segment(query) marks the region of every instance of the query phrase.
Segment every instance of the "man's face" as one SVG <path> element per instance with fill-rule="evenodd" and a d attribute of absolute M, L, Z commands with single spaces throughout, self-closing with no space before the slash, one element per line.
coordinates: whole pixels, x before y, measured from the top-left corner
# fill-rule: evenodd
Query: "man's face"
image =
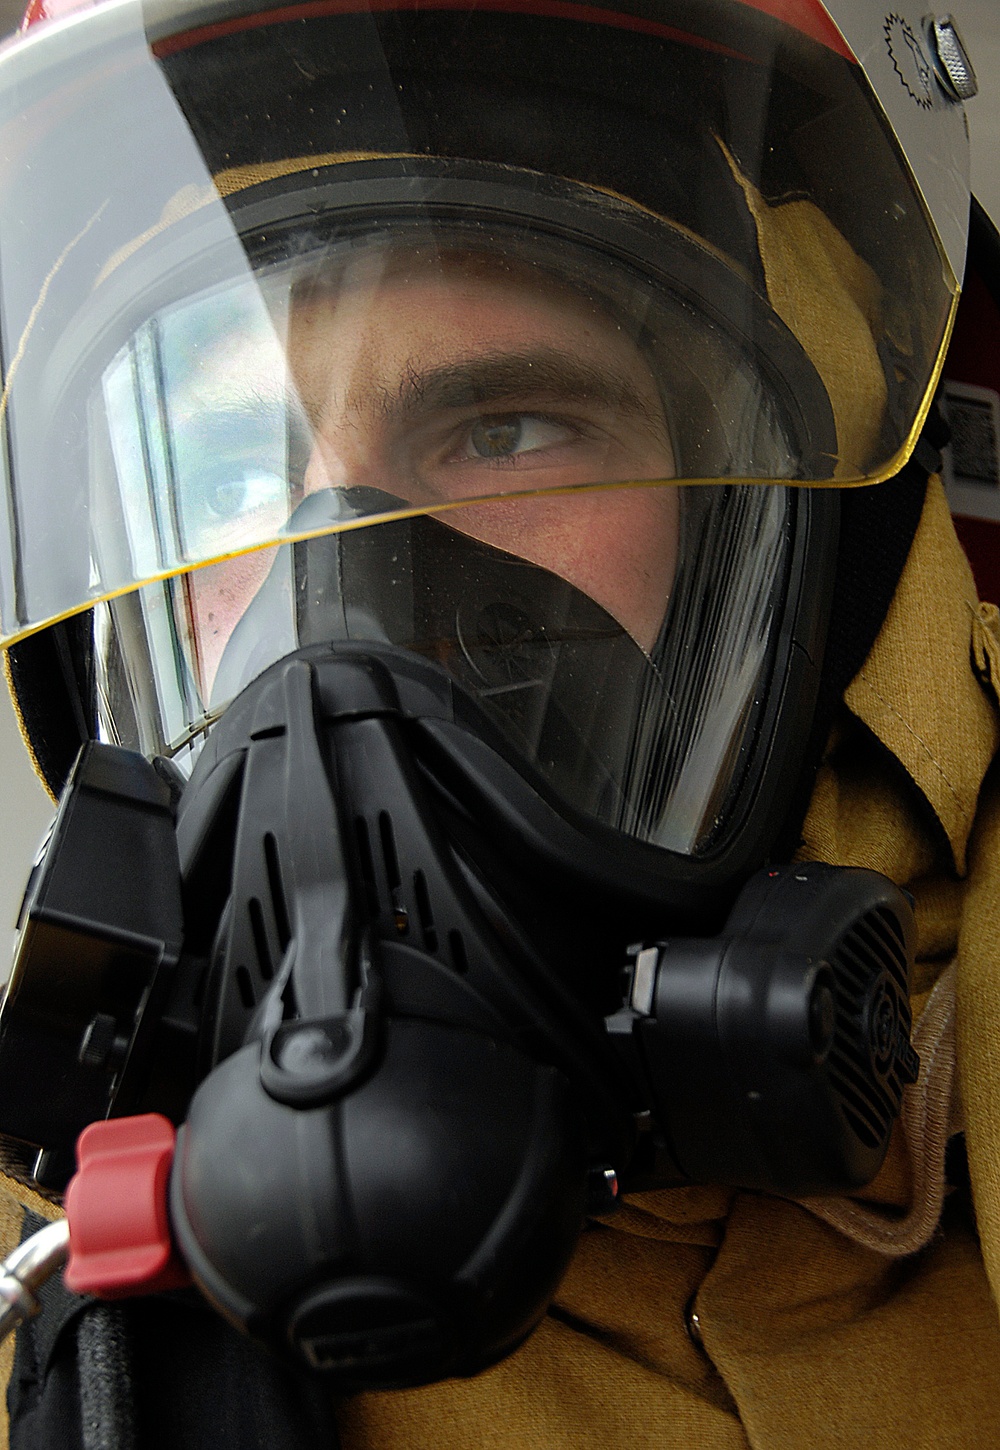
<path fill-rule="evenodd" d="M 287 370 L 311 431 L 311 450 L 302 485 L 306 494 L 329 488 L 373 487 L 421 507 L 511 493 L 533 495 L 473 504 L 442 515 L 450 526 L 558 574 L 601 604 L 647 652 L 654 645 L 677 561 L 677 489 L 636 488 L 553 495 L 551 491 L 598 482 L 670 478 L 676 473 L 663 408 L 652 374 L 641 352 L 605 310 L 549 278 L 483 255 L 371 251 L 334 273 L 313 276 L 294 291 L 288 322 Z M 270 564 L 269 552 L 190 575 L 189 593 L 201 642 L 202 670 L 213 675 L 225 641 Z"/>

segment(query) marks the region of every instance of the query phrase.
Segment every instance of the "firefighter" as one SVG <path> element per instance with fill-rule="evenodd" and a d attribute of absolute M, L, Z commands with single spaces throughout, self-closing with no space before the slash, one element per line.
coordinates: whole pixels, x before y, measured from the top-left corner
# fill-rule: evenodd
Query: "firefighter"
<path fill-rule="evenodd" d="M 41 1317 L 20 1329 L 8 1396 L 13 1450 L 56 1443 L 96 1445 L 597 1446 L 617 1435 L 638 1446 L 963 1445 L 998 1433 L 997 1218 L 991 933 L 997 902 L 991 760 L 997 746 L 1000 633 L 993 607 L 980 604 L 943 500 L 933 402 L 958 304 L 969 215 L 963 106 L 975 83 L 953 21 L 809 0 L 660 0 L 616 10 L 570 5 L 153 8 L 125 0 L 37 20 L 0 58 L 0 255 L 7 502 L 0 552 L 0 614 L 12 688 L 34 761 L 53 793 L 77 801 L 90 742 L 146 758 L 176 812 L 184 915 L 179 974 L 205 966 L 191 999 L 198 1066 L 170 1098 L 158 1069 L 125 1108 L 129 1063 L 109 1076 L 112 1114 L 184 1100 L 170 1215 L 197 1286 L 236 1325 L 303 1351 L 291 1364 L 240 1336 L 192 1291 L 112 1309 L 54 1288 Z M 436 1295 L 358 1277 L 364 1214 L 309 1219 L 310 1270 L 251 1309 L 214 1252 L 206 1162 L 259 1183 L 296 1133 L 211 1137 L 213 1091 L 280 1124 L 344 1098 L 302 1160 L 303 1184 L 353 1161 L 349 1128 L 329 1162 L 320 1149 L 394 1070 L 393 1027 L 378 1056 L 354 1018 L 350 1086 L 309 1087 L 342 1038 L 294 1035 L 336 895 L 305 889 L 306 817 L 327 776 L 302 774 L 272 841 L 267 888 L 242 895 L 243 826 L 230 830 L 232 873 L 218 886 L 197 814 L 249 822 L 265 790 L 213 795 L 227 761 L 263 758 L 293 727 L 259 724 L 302 660 L 312 672 L 310 721 L 332 709 L 325 660 L 390 671 L 396 693 L 336 706 L 336 720 L 395 718 L 419 768 L 345 834 L 340 878 L 364 905 L 351 1010 L 376 1017 L 378 972 L 391 1020 L 430 1021 L 444 992 L 478 1044 L 498 1012 L 494 1053 L 560 1073 L 584 1106 L 583 1157 L 599 1142 L 627 1188 L 634 1162 L 601 1117 L 606 1048 L 630 942 L 718 938 L 754 872 L 810 863 L 878 872 L 912 897 L 917 928 L 909 993 L 920 1065 L 880 1169 L 816 1185 L 805 1132 L 748 1172 L 720 1114 L 703 1130 L 687 1106 L 667 1133 L 673 1170 L 647 1173 L 614 1216 L 564 1236 L 529 1286 L 528 1256 L 488 1285 L 467 1323 L 468 1345 L 434 1349 Z M 53 1153 L 32 1168 L 13 1096 L 72 1117 L 73 1089 L 51 1076 L 11 1090 L 6 1218 L 10 1243 L 56 1211 L 66 1177 Z M 478 1174 L 521 1109 L 480 1068 L 439 1101 L 486 1104 L 468 1140 Z M 433 1113 L 417 1088 L 398 1092 L 395 1137 L 368 1134 L 375 1177 L 402 1162 Z M 443 847 L 442 887 L 391 824 L 404 795 Z M 551 1108 L 542 1156 L 568 1177 L 577 1110 Z M 338 830 L 374 781 L 335 746 Z M 420 957 L 470 985 L 432 988 L 394 974 L 419 939 Z M 245 1235 L 267 1284 L 279 1274 L 277 1244 L 249 1217 Z M 0 1037 L 12 1062 L 28 947 L 22 947 Z M 98 1012 L 66 1072 L 105 1071 Z M 417 1207 L 396 1185 L 373 1214 L 402 1234 Z M 869 1087 L 844 1080 L 838 1101 L 864 1139 Z M 345 1269 L 366 1334 L 341 1341 Z M 831 1056 L 824 979 L 813 978 L 821 1059 Z M 445 891 L 474 900 L 460 926 L 443 925 Z M 490 1175 L 455 1173 L 454 1199 Z"/>

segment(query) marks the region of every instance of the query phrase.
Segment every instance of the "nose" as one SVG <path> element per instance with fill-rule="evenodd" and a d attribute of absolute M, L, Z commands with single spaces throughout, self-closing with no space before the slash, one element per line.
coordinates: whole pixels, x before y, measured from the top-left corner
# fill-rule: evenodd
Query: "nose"
<path fill-rule="evenodd" d="M 303 492 L 307 496 L 325 489 L 347 490 L 359 487 L 374 488 L 399 495 L 403 492 L 383 448 L 378 447 L 376 440 L 359 427 L 343 427 L 334 432 L 325 430 L 315 436 L 303 482 Z"/>

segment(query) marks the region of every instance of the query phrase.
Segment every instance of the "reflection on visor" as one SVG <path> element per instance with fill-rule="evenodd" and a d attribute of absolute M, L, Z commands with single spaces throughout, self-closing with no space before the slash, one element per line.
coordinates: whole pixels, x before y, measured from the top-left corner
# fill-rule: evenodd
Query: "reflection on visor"
<path fill-rule="evenodd" d="M 143 749 L 174 751 L 269 664 L 304 644 L 344 640 L 400 645 L 435 661 L 472 697 L 514 754 L 575 810 L 635 837 L 690 854 L 710 845 L 733 786 L 773 653 L 772 624 L 781 594 L 787 504 L 781 489 L 689 490 L 662 483 L 682 471 L 795 478 L 809 444 L 771 378 L 791 376 L 796 349 L 779 330 L 769 347 L 786 350 L 783 368 L 772 368 L 750 325 L 724 330 L 710 323 L 714 261 L 705 268 L 703 308 L 604 256 L 498 227 L 493 231 L 398 226 L 396 233 L 313 246 L 303 257 L 163 308 L 130 338 L 103 373 L 100 402 L 114 463 L 107 513 L 120 506 L 137 574 L 282 536 L 301 542 L 249 551 L 113 606 L 106 641 L 106 730 L 121 729 L 122 693 L 111 683 L 150 641 L 149 668 L 131 672 Z"/>
<path fill-rule="evenodd" d="M 859 68 L 823 27 L 799 29 L 762 7 L 723 0 L 664 0 L 654 26 L 642 5 L 549 14 L 499 8 L 247 13 L 225 27 L 190 30 L 191 8 L 172 9 L 153 43 L 138 0 L 121 0 L 0 56 L 0 127 L 6 159 L 0 185 L 0 335 L 9 500 L 0 517 L 0 631 L 5 640 L 109 596 L 245 549 L 277 544 L 301 499 L 324 488 L 374 487 L 428 511 L 468 498 L 668 477 L 854 483 L 890 476 L 911 452 L 933 390 L 957 287 L 906 163 Z"/>
<path fill-rule="evenodd" d="M 458 228 L 418 236 L 342 243 L 162 310 L 133 335 L 103 374 L 101 401 L 115 469 L 104 480 L 103 515 L 110 520 L 121 512 L 134 577 L 148 577 L 306 528 L 291 518 L 302 499 L 323 489 L 373 489 L 400 509 L 441 510 L 461 501 L 693 475 L 798 477 L 807 447 L 757 357 L 679 298 L 606 259 L 511 232 L 476 233 L 474 248 Z M 571 578 L 617 618 L 644 649 L 654 640 L 660 618 L 636 600 L 634 572 L 672 569 L 671 541 L 659 532 L 654 561 L 630 557 Z M 527 514 L 504 520 L 497 509 L 480 525 L 473 510 L 457 525 L 544 567 L 560 567 L 533 539 Z M 102 530 L 105 555 L 114 551 L 115 530 Z"/>
<path fill-rule="evenodd" d="M 202 559 L 246 547 L 277 532 L 288 518 L 289 490 L 284 354 L 269 314 L 257 289 L 242 287 L 167 312 L 145 325 L 104 373 L 102 387 L 128 542 L 137 573 L 150 576 L 173 567 L 179 559 Z"/>

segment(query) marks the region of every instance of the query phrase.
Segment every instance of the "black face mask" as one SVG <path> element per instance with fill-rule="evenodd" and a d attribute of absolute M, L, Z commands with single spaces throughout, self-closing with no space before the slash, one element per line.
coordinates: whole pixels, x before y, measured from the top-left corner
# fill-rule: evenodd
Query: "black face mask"
<path fill-rule="evenodd" d="M 234 632 L 216 677 L 215 696 L 226 700 L 259 671 L 264 657 L 287 643 L 274 637 L 295 615 L 294 641 L 299 646 L 339 641 L 382 643 L 401 647 L 439 665 L 479 707 L 515 759 L 527 762 L 559 799 L 586 815 L 622 827 L 636 814 L 644 783 L 633 778 L 641 761 L 643 733 L 668 734 L 665 722 L 676 713 L 656 664 L 609 613 L 564 578 L 424 515 L 308 540 L 294 547 L 294 582 L 281 558 Z M 313 495 L 296 511 L 289 529 L 302 531 L 330 522 L 404 507 L 403 501 L 368 487 Z"/>
<path fill-rule="evenodd" d="M 394 645 L 312 644 L 271 668 L 240 695 L 213 731 L 175 809 L 157 770 L 129 752 L 93 744 L 82 754 L 26 908 L 18 962 L 0 1024 L 0 1083 L 4 1133 L 44 1147 L 33 1181 L 56 1190 L 66 1181 L 75 1133 L 93 1118 L 157 1109 L 183 1124 L 169 1185 L 171 1230 L 198 1286 L 233 1321 L 349 1387 L 418 1383 L 478 1371 L 515 1348 L 545 1312 L 587 1213 L 610 1209 L 613 1187 L 713 1181 L 793 1194 L 854 1188 L 877 1172 L 915 1057 L 908 1043 L 912 914 L 901 892 L 875 873 L 808 864 L 762 872 L 743 887 L 718 936 L 685 935 L 680 912 L 663 903 L 658 936 L 629 950 L 628 925 L 650 912 L 643 879 L 613 881 L 598 838 L 559 814 L 499 749 L 478 703 L 438 666 Z M 575 982 L 559 932 L 579 943 L 572 916 L 598 928 L 580 956 L 580 982 L 602 980 L 608 1011 Z M 72 956 L 76 971 L 73 997 L 52 989 Z M 67 1090 L 39 1092 L 39 1075 Z"/>

